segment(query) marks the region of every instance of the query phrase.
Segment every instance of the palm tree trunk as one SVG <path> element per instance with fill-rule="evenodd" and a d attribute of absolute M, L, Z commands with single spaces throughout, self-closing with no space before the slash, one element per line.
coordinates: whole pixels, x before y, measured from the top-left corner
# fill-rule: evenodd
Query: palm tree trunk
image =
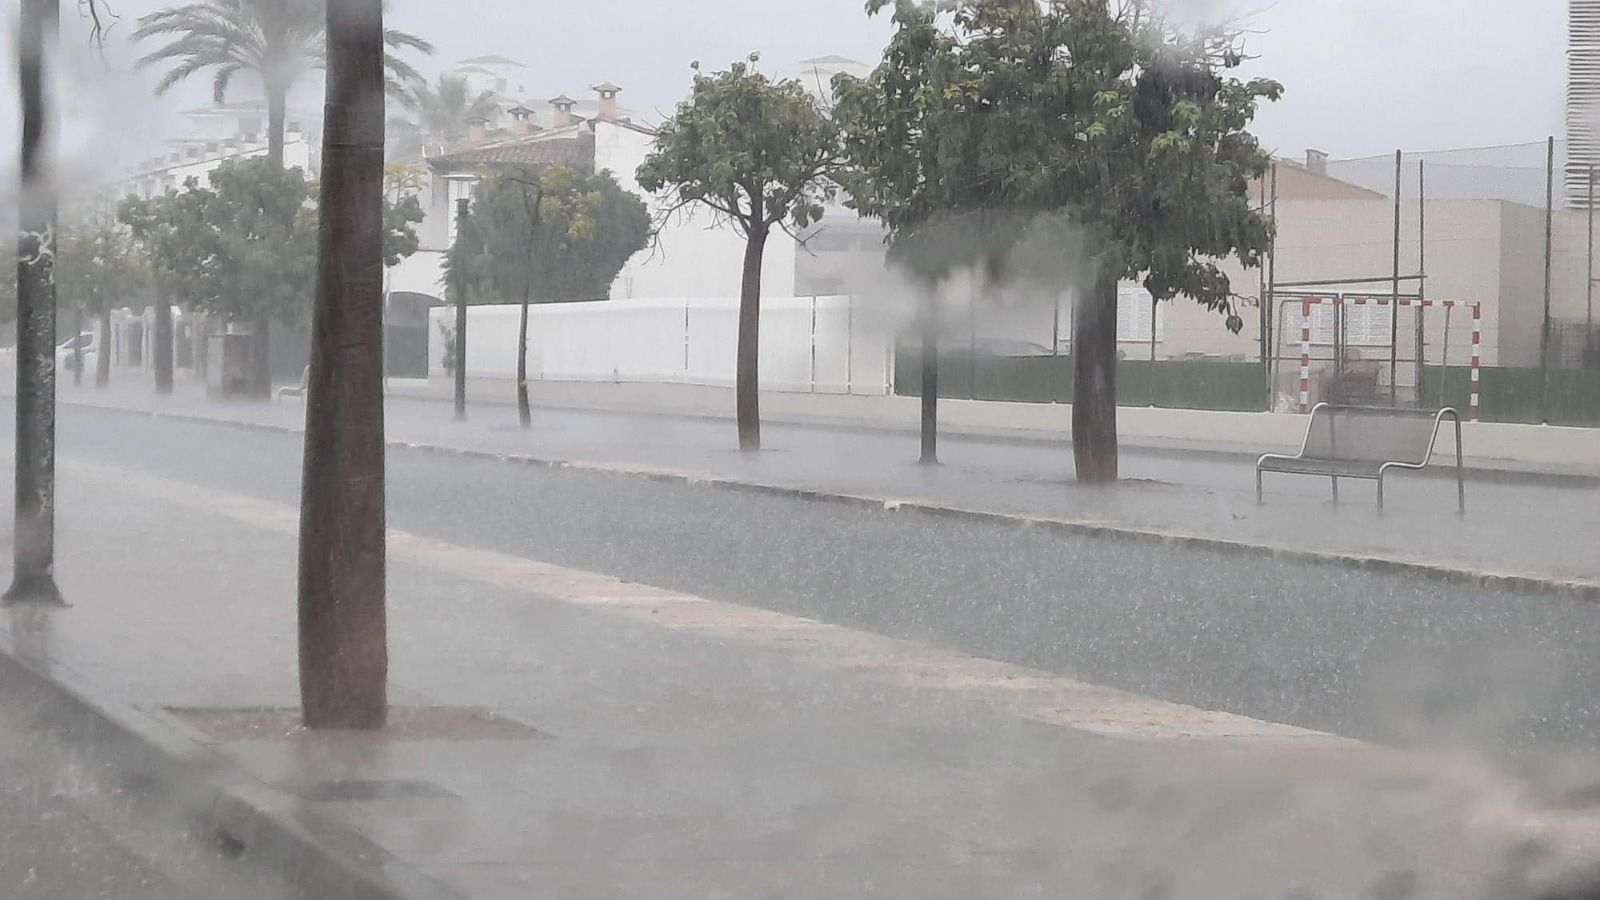
<path fill-rule="evenodd" d="M 757 230 L 748 236 L 742 276 L 736 363 L 736 414 L 740 451 L 757 451 L 761 449 L 761 431 L 759 409 L 759 341 L 762 264 L 767 233 Z"/>
<path fill-rule="evenodd" d="M 317 275 L 304 453 L 298 592 L 300 671 L 304 724 L 310 728 L 382 728 L 387 714 L 385 462 L 384 457 L 383 361 L 382 171 L 384 160 L 384 88 L 383 0 L 331 0 L 327 6 L 327 71 Z"/>
<path fill-rule="evenodd" d="M 466 389 L 467 317 L 468 290 L 470 280 L 465 257 L 460 262 L 460 271 L 455 273 L 455 330 L 453 335 L 455 368 L 454 373 L 454 419 L 459 422 L 467 420 Z M 469 200 L 462 198 L 457 202 L 457 244 L 464 240 L 465 230 L 468 226 Z"/>
<path fill-rule="evenodd" d="M 110 376 L 113 338 L 112 333 L 110 300 L 104 300 L 98 314 L 99 324 L 98 350 L 96 360 L 97 368 L 95 380 L 96 389 L 108 387 Z"/>
<path fill-rule="evenodd" d="M 45 42 L 55 38 L 59 22 L 59 0 L 23 0 L 19 25 L 19 95 L 21 110 L 21 196 L 18 225 L 15 468 L 14 578 L 3 599 L 8 603 L 61 603 L 53 574 L 55 481 L 56 303 L 53 267 L 56 227 L 56 201 L 45 178 L 42 160 L 48 115 L 44 90 Z"/>
<path fill-rule="evenodd" d="M 173 393 L 174 336 L 170 303 L 163 297 L 158 296 L 155 309 L 153 350 L 155 355 L 153 366 L 156 390 L 158 394 L 167 395 Z"/>
<path fill-rule="evenodd" d="M 284 164 L 287 89 L 269 85 L 267 89 L 267 114 L 268 161 L 281 168 Z M 255 366 L 251 376 L 251 395 L 259 399 L 271 399 L 270 325 L 264 315 L 256 321 L 254 330 Z"/>
<path fill-rule="evenodd" d="M 284 166 L 287 94 L 287 90 L 274 87 L 267 90 L 268 134 L 268 160 L 278 167 Z"/>
<path fill-rule="evenodd" d="M 529 297 L 525 289 L 520 310 L 518 351 L 517 360 L 517 396 L 520 427 L 527 428 L 531 426 L 531 411 L 529 397 L 527 375 L 527 349 L 529 310 Z"/>
<path fill-rule="evenodd" d="M 1074 332 L 1072 347 L 1075 380 L 1072 410 L 1072 438 L 1077 479 L 1082 483 L 1108 483 L 1117 480 L 1119 472 L 1116 393 L 1116 357 L 1117 279 L 1115 275 L 1101 272 L 1087 279 L 1087 294 L 1075 303 Z"/>

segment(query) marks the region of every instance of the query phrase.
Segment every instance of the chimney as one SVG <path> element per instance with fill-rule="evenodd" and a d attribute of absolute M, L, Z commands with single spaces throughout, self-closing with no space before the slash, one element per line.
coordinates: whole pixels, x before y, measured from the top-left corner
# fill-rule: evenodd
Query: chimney
<path fill-rule="evenodd" d="M 519 104 L 508 111 L 514 123 L 513 128 L 514 132 L 520 135 L 528 135 L 538 130 L 537 126 L 534 121 L 534 111 Z"/>
<path fill-rule="evenodd" d="M 550 100 L 549 103 L 555 108 L 554 121 L 554 127 L 559 128 L 570 126 L 574 121 L 573 111 L 576 101 L 563 94 Z"/>
<path fill-rule="evenodd" d="M 1314 149 L 1306 149 L 1306 169 L 1310 172 L 1317 175 L 1326 176 L 1328 156 L 1326 152 Z"/>
<path fill-rule="evenodd" d="M 591 88 L 599 95 L 599 105 L 598 118 L 603 121 L 614 122 L 618 120 L 617 107 L 617 96 L 622 89 L 618 86 L 609 82 L 604 82 Z"/>

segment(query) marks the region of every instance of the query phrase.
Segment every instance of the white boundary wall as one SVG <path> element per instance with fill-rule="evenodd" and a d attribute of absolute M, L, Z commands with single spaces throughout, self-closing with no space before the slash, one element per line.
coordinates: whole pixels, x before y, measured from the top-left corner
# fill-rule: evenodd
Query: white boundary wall
<path fill-rule="evenodd" d="M 529 308 L 528 373 L 530 380 L 682 383 L 726 386 L 734 383 L 739 304 L 736 298 L 662 298 L 533 305 Z M 845 295 L 813 298 L 764 298 L 761 306 L 760 385 L 768 390 L 884 395 L 892 388 L 892 333 L 880 322 L 862 315 L 861 302 Z M 515 378 L 519 309 L 516 305 L 470 306 L 468 313 L 468 375 L 474 377 Z M 442 362 L 445 352 L 440 324 L 453 329 L 455 310 L 448 306 L 431 310 L 429 376 L 445 377 Z"/>

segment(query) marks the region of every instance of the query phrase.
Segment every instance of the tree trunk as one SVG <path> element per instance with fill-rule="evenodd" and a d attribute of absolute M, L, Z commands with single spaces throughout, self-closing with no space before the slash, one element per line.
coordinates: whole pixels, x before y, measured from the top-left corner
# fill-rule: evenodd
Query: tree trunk
<path fill-rule="evenodd" d="M 254 320 L 252 342 L 255 348 L 252 360 L 253 366 L 250 379 L 250 395 L 256 399 L 270 400 L 272 392 L 272 372 L 270 326 L 270 319 L 264 315 Z"/>
<path fill-rule="evenodd" d="M 529 308 L 529 299 L 525 291 L 520 310 L 518 350 L 517 359 L 517 398 L 520 427 L 527 428 L 531 426 L 531 413 L 527 377 L 527 351 Z"/>
<path fill-rule="evenodd" d="M 197 381 L 205 384 L 209 370 L 209 336 L 212 325 L 212 318 L 207 314 L 197 312 L 194 317 L 193 324 L 190 332 L 193 344 L 194 373 Z"/>
<path fill-rule="evenodd" d="M 767 235 L 765 231 L 755 231 L 748 237 L 742 276 L 736 366 L 736 414 L 740 451 L 757 451 L 761 449 L 761 431 L 759 409 L 759 340 L 762 263 Z"/>
<path fill-rule="evenodd" d="M 1117 277 L 1102 273 L 1085 279 L 1086 294 L 1075 303 L 1074 332 L 1072 348 L 1075 379 L 1072 412 L 1072 437 L 1077 480 L 1082 483 L 1109 483 L 1118 479 L 1118 462 L 1116 387 L 1116 360 Z"/>
<path fill-rule="evenodd" d="M 73 384 L 75 388 L 81 387 L 84 367 L 82 344 L 83 324 L 83 308 L 80 303 L 74 306 L 75 320 L 75 329 L 73 339 Z"/>
<path fill-rule="evenodd" d="M 282 168 L 284 164 L 285 130 L 287 90 L 269 86 L 267 93 L 268 123 L 268 160 L 277 167 Z"/>
<path fill-rule="evenodd" d="M 110 300 L 106 300 L 99 311 L 99 326 L 98 349 L 96 361 L 97 367 L 95 382 L 95 388 L 105 388 L 109 384 L 112 356 L 112 343 L 114 339 L 112 335 Z"/>
<path fill-rule="evenodd" d="M 937 414 L 939 390 L 938 380 L 939 366 L 939 333 L 938 298 L 934 285 L 928 285 L 922 314 L 921 355 L 921 454 L 918 462 L 925 465 L 937 465 Z"/>
<path fill-rule="evenodd" d="M 467 419 L 466 391 L 467 309 L 469 277 L 467 262 L 463 257 L 460 264 L 460 271 L 456 272 L 455 299 L 455 365 L 454 380 L 455 420 L 461 422 Z M 457 243 L 464 241 L 464 231 L 468 226 L 469 200 L 459 199 L 457 210 Z"/>
<path fill-rule="evenodd" d="M 59 22 L 59 0 L 23 0 L 19 25 L 19 95 L 21 110 L 21 194 L 18 223 L 15 465 L 14 556 L 13 582 L 3 597 L 6 603 L 62 603 L 53 575 L 55 478 L 56 304 L 53 267 L 56 227 L 56 201 L 44 176 L 42 160 L 47 118 L 44 73 L 45 42 L 55 38 Z"/>
<path fill-rule="evenodd" d="M 174 344 L 173 323 L 170 305 L 165 298 L 158 296 L 155 309 L 153 350 L 154 354 L 153 367 L 157 394 L 167 395 L 173 393 L 174 383 L 173 369 L 174 363 Z"/>
<path fill-rule="evenodd" d="M 383 362 L 382 172 L 384 160 L 383 0 L 333 0 L 327 7 L 327 72 L 317 276 L 307 408 L 299 553 L 299 657 L 304 724 L 309 728 L 382 728 L 387 714 L 385 459 L 384 449 Z"/>

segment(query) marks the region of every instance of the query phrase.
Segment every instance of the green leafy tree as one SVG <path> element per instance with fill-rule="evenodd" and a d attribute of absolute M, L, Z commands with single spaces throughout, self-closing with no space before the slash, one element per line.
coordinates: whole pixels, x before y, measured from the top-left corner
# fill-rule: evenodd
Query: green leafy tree
<path fill-rule="evenodd" d="M 480 285 L 480 294 L 521 303 L 517 370 L 519 418 L 525 428 L 531 421 L 527 384 L 527 333 L 529 303 L 605 297 L 621 266 L 647 245 L 650 223 L 648 211 L 640 200 L 619 187 L 608 173 L 587 176 L 563 164 L 541 169 L 504 168 L 488 173 L 476 190 L 474 225 L 482 243 L 476 259 L 469 263 L 472 280 Z"/>
<path fill-rule="evenodd" d="M 709 208 L 721 222 L 731 223 L 746 240 L 741 289 L 736 374 L 736 409 L 741 450 L 760 450 L 758 359 L 762 261 L 766 244 L 774 229 L 792 234 L 817 220 L 835 189 L 831 178 L 840 156 L 836 127 L 798 80 L 772 80 L 754 68 L 756 55 L 721 72 L 702 74 L 697 66 L 691 94 L 659 130 L 654 149 L 637 171 L 638 182 L 646 191 L 667 193 L 666 216 L 692 204 Z"/>
<path fill-rule="evenodd" d="M 258 77 L 265 93 L 268 117 L 268 158 L 282 164 L 287 100 L 291 88 L 303 75 L 326 67 L 326 0 L 198 0 L 143 16 L 133 38 L 142 41 L 165 41 L 141 59 L 141 65 L 171 65 L 156 90 L 162 94 L 181 81 L 202 72 L 211 72 L 214 100 L 222 102 L 235 77 L 245 71 Z M 410 86 L 423 80 L 417 70 L 394 52 L 386 52 L 384 61 L 388 91 L 403 97 Z M 390 29 L 384 32 L 384 43 L 390 51 L 408 49 L 431 55 L 434 47 L 421 37 Z"/>
<path fill-rule="evenodd" d="M 145 199 L 129 196 L 118 207 L 118 220 L 129 230 L 133 248 L 148 266 L 155 295 L 154 367 L 158 392 L 166 393 L 172 391 L 173 335 L 170 307 L 174 302 L 192 311 L 211 309 L 216 294 L 215 271 L 220 251 L 216 232 L 206 217 L 214 196 L 191 179 L 183 192 L 171 191 L 160 197 Z"/>
<path fill-rule="evenodd" d="M 936 464 L 940 320 L 938 285 L 958 269 L 981 267 L 993 281 L 1003 276 L 1004 261 L 1031 219 L 1029 209 L 1040 202 L 1028 194 L 1026 183 L 1013 177 L 1007 152 L 1016 114 L 1034 114 L 1022 104 L 998 104 L 972 90 L 975 62 L 967 57 L 968 9 L 946 27 L 935 4 L 904 2 L 894 8 L 895 31 L 878 67 L 864 79 L 841 77 L 834 82 L 835 110 L 849 164 L 838 177 L 846 189 L 846 203 L 862 214 L 880 219 L 889 231 L 888 264 L 908 274 L 924 295 L 919 314 L 921 378 L 921 463 Z M 1030 14 L 1022 4 L 996 4 L 1015 8 L 1019 16 Z"/>
<path fill-rule="evenodd" d="M 61 235 L 56 269 L 58 297 L 63 307 L 75 311 L 81 333 L 83 316 L 94 317 L 98 332 L 95 386 L 102 389 L 109 384 L 111 356 L 111 311 L 119 305 L 130 302 L 149 285 L 148 270 L 136 248 L 129 229 L 110 215 L 99 214 L 90 216 L 65 228 Z M 74 370 L 74 381 L 81 379 L 84 367 L 80 356 Z"/>
<path fill-rule="evenodd" d="M 473 95 L 466 78 L 441 73 L 436 83 L 418 82 L 402 98 L 405 105 L 416 111 L 421 129 L 426 139 L 445 145 L 456 144 L 467 137 L 472 121 L 492 119 L 499 113 L 493 92 L 487 90 Z"/>
<path fill-rule="evenodd" d="M 16 324 L 18 310 L 17 301 L 17 285 L 14 278 L 0 277 L 0 324 Z"/>
<path fill-rule="evenodd" d="M 317 186 L 306 181 L 298 168 L 285 169 L 264 159 L 229 162 L 212 171 L 207 188 L 192 179 L 182 191 L 147 200 L 128 198 L 118 212 L 149 259 L 159 291 L 166 297 L 224 322 L 248 324 L 265 336 L 272 324 L 299 328 L 307 323 L 315 281 L 318 211 L 314 201 Z M 381 263 L 390 267 L 419 248 L 414 226 L 424 218 L 419 201 L 408 194 L 391 203 L 381 195 Z M 259 397 L 270 393 L 266 340 L 261 342 L 251 389 Z"/>
<path fill-rule="evenodd" d="M 1179 30 L 1143 0 L 1064 0 L 1046 5 L 998 0 L 968 0 L 940 5 L 949 14 L 936 16 L 931 5 L 902 0 L 894 5 L 896 35 L 878 70 L 864 83 L 841 79 L 835 86 L 842 105 L 859 104 L 846 130 L 865 134 L 848 142 L 861 159 L 863 211 L 882 211 L 893 234 L 909 233 L 947 213 L 1011 216 L 1007 250 L 989 262 L 1001 275 L 1014 275 L 1015 241 L 1046 233 L 1073 263 L 1075 395 L 1072 414 L 1075 462 L 1081 482 L 1111 481 L 1117 477 L 1115 325 L 1118 281 L 1138 278 L 1158 301 L 1185 295 L 1220 313 L 1227 328 L 1243 327 L 1221 260 L 1234 255 L 1248 268 L 1259 264 L 1270 238 L 1271 224 L 1250 202 L 1247 187 L 1271 162 L 1247 129 L 1259 102 L 1278 98 L 1282 87 L 1267 79 L 1241 80 L 1228 74 L 1242 62 L 1237 34 L 1226 29 Z M 865 111 L 893 111 L 903 102 L 930 104 L 932 109 L 900 113 L 896 125 L 911 150 L 894 151 L 895 132 L 868 126 Z M 980 187 L 977 197 L 949 187 L 952 177 Z M 888 0 L 871 0 L 874 13 L 890 5 Z"/>

